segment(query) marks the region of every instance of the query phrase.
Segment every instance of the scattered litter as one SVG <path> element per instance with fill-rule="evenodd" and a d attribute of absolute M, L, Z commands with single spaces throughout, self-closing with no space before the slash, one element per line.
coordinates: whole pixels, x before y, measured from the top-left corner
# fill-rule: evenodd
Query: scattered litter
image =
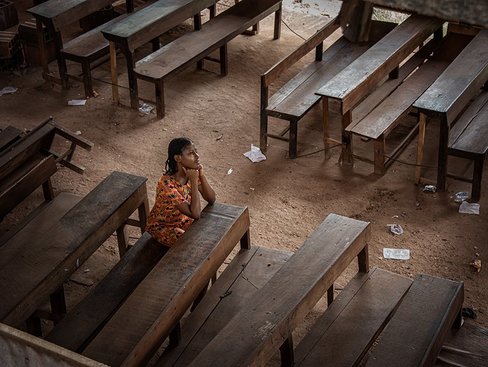
<path fill-rule="evenodd" d="M 246 157 L 255 163 L 260 162 L 264 160 L 266 160 L 266 156 L 261 152 L 260 148 L 255 146 L 251 144 L 251 150 L 243 154 Z"/>
<path fill-rule="evenodd" d="M 383 248 L 383 257 L 386 259 L 407 260 L 411 259 L 410 258 L 410 250 L 408 249 L 399 249 L 387 248 Z"/>
<path fill-rule="evenodd" d="M 146 103 L 143 103 L 138 109 L 140 113 L 149 114 L 154 108 L 154 107 Z"/>
<path fill-rule="evenodd" d="M 80 135 L 83 133 L 79 130 L 78 129 L 75 133 L 75 135 Z"/>
<path fill-rule="evenodd" d="M 8 86 L 0 90 L 0 96 L 5 95 L 3 94 L 8 94 L 15 93 L 18 89 L 14 87 Z"/>
<path fill-rule="evenodd" d="M 473 319 L 476 319 L 477 317 L 477 315 L 474 309 L 469 307 L 466 307 L 462 308 L 462 316 L 465 317 Z"/>
<path fill-rule="evenodd" d="M 476 272 L 480 272 L 482 267 L 482 264 L 481 259 L 477 259 L 473 260 L 470 264 L 476 271 Z"/>
<path fill-rule="evenodd" d="M 68 103 L 69 106 L 84 106 L 86 104 L 87 100 L 85 99 L 72 99 L 74 100 L 69 100 Z"/>
<path fill-rule="evenodd" d="M 393 215 L 392 218 L 399 218 L 399 216 L 397 215 Z"/>
<path fill-rule="evenodd" d="M 230 175 L 233 171 L 232 167 L 231 169 L 230 167 L 228 171 L 227 170 L 227 175 Z"/>
<path fill-rule="evenodd" d="M 389 228 L 391 233 L 396 234 L 394 235 L 399 235 L 403 234 L 403 228 L 398 224 L 387 224 L 387 225 Z"/>
<path fill-rule="evenodd" d="M 470 203 L 466 201 L 463 201 L 460 206 L 459 209 L 459 213 L 466 214 L 472 214 L 479 215 L 479 213 L 480 205 L 477 203 Z"/>
<path fill-rule="evenodd" d="M 457 193 L 453 196 L 454 202 L 459 203 L 460 203 L 467 200 L 469 197 L 469 193 L 467 192 L 462 191 Z"/>
<path fill-rule="evenodd" d="M 425 185 L 423 189 L 423 192 L 430 192 L 435 193 L 436 191 L 436 186 L 434 185 Z"/>
<path fill-rule="evenodd" d="M 253 191 L 256 189 L 254 187 L 250 187 L 250 190 Z"/>
<path fill-rule="evenodd" d="M 221 134 L 214 140 L 218 141 L 222 139 L 223 138 L 223 134 Z"/>
<path fill-rule="evenodd" d="M 90 271 L 90 269 L 89 268 L 85 268 L 83 271 L 83 273 L 91 272 Z"/>

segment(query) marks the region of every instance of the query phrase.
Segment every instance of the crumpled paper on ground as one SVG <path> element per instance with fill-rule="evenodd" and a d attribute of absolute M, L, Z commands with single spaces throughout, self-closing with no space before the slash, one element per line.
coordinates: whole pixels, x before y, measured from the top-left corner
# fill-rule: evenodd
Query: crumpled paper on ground
<path fill-rule="evenodd" d="M 459 213 L 468 214 L 472 214 L 479 215 L 479 213 L 480 205 L 477 203 L 470 203 L 466 201 L 463 201 L 460 206 L 459 209 Z"/>
<path fill-rule="evenodd" d="M 260 162 L 266 160 L 266 156 L 261 152 L 260 148 L 255 146 L 251 144 L 251 150 L 243 154 L 246 157 L 255 163 Z"/>
<path fill-rule="evenodd" d="M 8 94 L 15 93 L 18 89 L 14 87 L 8 86 L 3 88 L 0 91 L 0 96 L 5 95 L 3 94 Z"/>
<path fill-rule="evenodd" d="M 406 260 L 410 259 L 410 250 L 408 249 L 401 249 L 387 248 L 383 248 L 383 257 L 386 259 Z"/>

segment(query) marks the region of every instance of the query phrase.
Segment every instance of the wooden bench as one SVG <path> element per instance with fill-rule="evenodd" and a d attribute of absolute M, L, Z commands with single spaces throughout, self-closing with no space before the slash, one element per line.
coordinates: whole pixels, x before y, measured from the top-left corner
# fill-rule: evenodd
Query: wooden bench
<path fill-rule="evenodd" d="M 412 15 L 400 24 L 323 86 L 317 92 L 322 98 L 324 111 L 328 111 L 328 98 L 340 101 L 340 110 L 342 117 L 342 150 L 341 161 L 348 164 L 353 164 L 352 148 L 350 136 L 344 129 L 352 123 L 352 112 L 354 107 L 372 91 L 385 77 L 390 76 L 396 79 L 399 66 L 419 46 L 431 35 L 436 32 L 438 39 L 443 21 L 418 15 Z M 323 113 L 324 141 L 328 141 L 328 113 Z"/>
<path fill-rule="evenodd" d="M 357 256 L 360 272 L 368 272 L 367 241 L 369 237 L 369 223 L 364 222 L 336 215 L 331 213 L 313 234 L 307 239 L 303 245 L 264 285 L 248 298 L 218 333 L 187 366 L 218 366 L 263 365 L 281 348 L 282 362 L 286 365 L 293 365 L 293 351 L 292 332 L 310 311 L 320 298 L 327 292 L 329 302 L 333 297 L 333 284 L 336 279 Z"/>
<path fill-rule="evenodd" d="M 55 321 L 66 311 L 62 289 L 64 281 L 116 230 L 122 255 L 128 240 L 123 234 L 127 222 L 136 223 L 144 230 L 148 206 L 145 178 L 114 171 L 94 189 L 58 219 L 49 212 L 42 216 L 38 215 L 0 247 L 0 289 L 5 296 L 0 306 L 0 321 L 17 328 L 34 313 L 50 296 Z M 127 219 L 134 211 L 138 211 L 139 221 Z M 38 322 L 33 331 L 39 335 L 42 331 Z M 32 322 L 37 322 L 35 316 Z"/>
<path fill-rule="evenodd" d="M 135 77 L 153 83 L 155 88 L 157 117 L 162 118 L 164 114 L 164 80 L 173 75 L 188 65 L 203 59 L 215 50 L 220 49 L 220 56 L 219 61 L 221 75 L 226 75 L 228 70 L 227 51 L 227 43 L 263 18 L 275 12 L 274 40 L 280 37 L 281 11 L 281 0 L 243 0 L 207 22 L 202 27 L 200 31 L 186 34 L 137 62 L 134 69 Z"/>
<path fill-rule="evenodd" d="M 449 130 L 469 101 L 479 94 L 481 86 L 487 86 L 488 74 L 488 30 L 481 30 L 439 77 L 417 100 L 413 106 L 420 110 L 419 123 L 419 137 L 417 151 L 416 183 L 420 183 L 421 180 L 424 142 L 426 125 L 429 119 L 440 118 L 437 177 L 437 190 L 445 191 L 447 171 L 447 162 L 449 139 Z"/>
<path fill-rule="evenodd" d="M 120 365 L 132 366 L 146 363 L 170 334 L 173 329 L 178 326 L 179 321 L 219 268 L 235 246 L 240 240 L 242 248 L 249 248 L 249 216 L 248 209 L 216 203 L 205 208 L 200 219 L 194 223 L 181 239 L 172 247 L 128 297 L 88 345 L 83 349 L 82 354 L 100 362 L 115 366 Z"/>
<path fill-rule="evenodd" d="M 471 198 L 472 201 L 479 201 L 481 196 L 481 184 L 484 161 L 488 148 L 488 92 L 484 91 L 479 95 L 459 117 L 449 134 L 448 149 L 446 154 L 472 160 L 474 164 L 472 179 L 468 179 L 455 175 L 447 173 L 447 176 L 472 183 Z"/>
<path fill-rule="evenodd" d="M 374 172 L 379 175 L 384 174 L 387 168 L 410 142 L 418 131 L 418 124 L 408 130 L 410 131 L 386 157 L 386 138 L 406 117 L 412 110 L 411 106 L 415 101 L 438 77 L 469 41 L 470 37 L 454 34 L 450 34 L 441 41 L 433 40 L 423 47 L 400 68 L 397 78 L 402 82 L 380 103 L 361 119 L 353 119 L 353 122 L 344 130 L 348 134 L 357 135 L 374 141 Z M 372 163 L 369 159 L 354 154 L 354 157 Z M 418 70 L 414 69 L 419 66 Z"/>
<path fill-rule="evenodd" d="M 463 297 L 463 283 L 425 275 L 418 275 L 413 282 L 407 278 L 375 268 L 370 274 L 358 274 L 347 286 L 319 319 L 297 347 L 295 355 L 295 366 L 354 366 L 358 365 L 373 366 L 433 366 L 444 340 L 452 326 L 460 326 Z"/>
<path fill-rule="evenodd" d="M 80 39 L 72 39 L 65 52 L 62 52 L 63 48 L 63 43 L 61 33 L 61 29 L 103 8 L 112 4 L 114 0 L 78 0 L 61 2 L 58 0 L 50 0 L 26 10 L 36 18 L 38 44 L 40 48 L 42 67 L 43 65 L 43 78 L 48 81 L 60 84 L 67 89 L 68 85 L 68 76 L 66 64 L 66 59 L 71 59 L 82 63 L 83 77 L 86 96 L 93 96 L 93 89 L 91 83 L 90 63 L 106 54 L 108 49 L 101 44 L 100 38 L 97 34 L 99 30 L 89 32 Z M 53 76 L 49 69 L 46 51 L 46 47 L 42 29 L 43 22 L 54 36 L 55 47 L 60 79 Z M 132 0 L 126 0 L 126 10 L 131 13 L 134 9 Z"/>

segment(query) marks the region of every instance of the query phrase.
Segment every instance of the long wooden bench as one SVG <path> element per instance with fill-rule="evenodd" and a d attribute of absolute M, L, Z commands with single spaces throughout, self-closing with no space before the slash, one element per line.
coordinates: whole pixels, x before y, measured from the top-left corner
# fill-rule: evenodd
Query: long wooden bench
<path fill-rule="evenodd" d="M 339 27 L 335 17 L 296 50 L 276 64 L 261 76 L 260 134 L 260 149 L 265 152 L 267 148 L 267 137 L 275 138 L 289 141 L 289 158 L 295 158 L 297 151 L 298 122 L 322 99 L 315 94 L 317 90 L 358 57 L 393 28 L 396 23 L 373 21 L 370 32 L 368 43 L 352 43 L 343 36 L 324 51 L 323 46 L 324 41 Z M 281 87 L 274 95 L 268 98 L 269 87 L 280 77 L 282 73 L 300 60 L 315 48 L 315 61 L 309 65 Z M 269 116 L 289 121 L 290 126 L 279 135 L 268 133 L 268 124 Z M 289 138 L 283 137 L 289 130 Z"/>
<path fill-rule="evenodd" d="M 275 12 L 274 40 L 280 37 L 281 11 L 281 0 L 243 0 L 205 23 L 200 31 L 186 34 L 137 62 L 134 69 L 135 77 L 155 84 L 155 91 L 157 116 L 161 119 L 164 115 L 164 80 L 173 75 L 188 65 L 203 59 L 215 50 L 220 49 L 220 56 L 219 61 L 221 75 L 226 75 L 228 70 L 227 49 L 227 43 L 263 18 Z"/>
<path fill-rule="evenodd" d="M 411 106 L 415 101 L 438 77 L 465 46 L 469 43 L 470 37 L 461 35 L 450 34 L 441 41 L 433 40 L 423 47 L 409 60 L 400 68 L 397 79 L 402 80 L 401 84 L 363 118 L 354 120 L 351 124 L 344 129 L 346 133 L 363 137 L 374 141 L 374 172 L 379 175 L 384 174 L 386 169 L 412 140 L 418 130 L 418 124 L 413 127 L 386 158 L 386 138 L 405 118 L 412 110 Z M 355 157 L 371 163 L 369 159 L 354 154 Z M 418 69 L 414 71 L 416 65 L 421 65 Z"/>
<path fill-rule="evenodd" d="M 247 208 L 243 208 L 217 203 L 205 208 L 200 219 L 193 224 L 185 234 L 165 255 L 127 298 L 99 332 L 83 350 L 82 354 L 100 362 L 115 366 L 121 365 L 130 366 L 141 365 L 149 360 L 179 322 L 182 317 L 214 275 L 235 246 L 240 241 L 243 248 L 249 248 L 249 216 Z"/>
<path fill-rule="evenodd" d="M 92 191 L 74 205 L 59 219 L 48 216 L 37 216 L 7 241 L 0 249 L 0 289 L 5 296 L 0 306 L 0 320 L 9 325 L 18 327 L 25 321 L 51 296 L 52 309 L 58 315 L 67 312 L 64 301 L 63 284 L 76 269 L 113 233 L 117 231 L 120 249 L 124 250 L 127 243 L 123 230 L 130 215 L 137 210 L 140 218 L 136 221 L 143 231 L 145 225 L 148 206 L 145 178 L 114 171 Z M 41 333 L 42 329 L 32 330 L 37 333 Z"/>
<path fill-rule="evenodd" d="M 367 272 L 369 267 L 366 242 L 369 237 L 369 223 L 330 214 L 313 234 L 308 238 L 300 249 L 278 270 L 270 280 L 254 293 L 219 332 L 187 366 L 218 366 L 263 365 L 281 348 L 282 362 L 286 365 L 293 365 L 293 350 L 292 333 L 295 328 L 311 310 L 320 298 L 327 292 L 329 302 L 333 297 L 333 282 L 357 256 L 360 272 Z"/>
<path fill-rule="evenodd" d="M 417 152 L 416 184 L 421 182 L 424 142 L 426 125 L 429 119 L 436 118 L 440 119 L 437 177 L 437 189 L 441 191 L 445 190 L 447 171 L 447 161 L 449 140 L 449 130 L 469 101 L 478 95 L 481 87 L 487 86 L 488 76 L 488 30 L 481 30 L 448 67 L 412 106 L 420 110 L 419 124 L 420 128 Z"/>
<path fill-rule="evenodd" d="M 333 99 L 340 102 L 340 110 L 342 117 L 342 148 L 341 161 L 352 165 L 353 160 L 350 134 L 345 131 L 352 121 L 352 112 L 354 107 L 372 91 L 382 80 L 389 75 L 396 78 L 399 65 L 418 47 L 430 36 L 435 32 L 440 35 L 439 30 L 443 23 L 443 21 L 418 15 L 412 15 L 400 24 L 317 91 L 322 98 L 324 111 L 328 111 L 328 100 Z M 328 140 L 328 114 L 324 112 L 324 140 Z"/>

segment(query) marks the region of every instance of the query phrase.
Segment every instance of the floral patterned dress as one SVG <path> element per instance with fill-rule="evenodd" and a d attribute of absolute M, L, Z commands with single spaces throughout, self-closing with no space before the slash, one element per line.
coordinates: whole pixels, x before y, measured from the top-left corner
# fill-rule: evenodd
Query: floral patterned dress
<path fill-rule="evenodd" d="M 162 244 L 171 247 L 182 234 L 180 231 L 175 231 L 176 228 L 186 231 L 195 220 L 180 212 L 176 205 L 186 202 L 189 204 L 191 203 L 191 187 L 189 179 L 186 184 L 182 185 L 176 180 L 174 176 L 168 175 L 163 175 L 159 181 L 157 186 L 155 203 L 148 217 L 146 231 L 150 233 L 152 237 Z"/>

